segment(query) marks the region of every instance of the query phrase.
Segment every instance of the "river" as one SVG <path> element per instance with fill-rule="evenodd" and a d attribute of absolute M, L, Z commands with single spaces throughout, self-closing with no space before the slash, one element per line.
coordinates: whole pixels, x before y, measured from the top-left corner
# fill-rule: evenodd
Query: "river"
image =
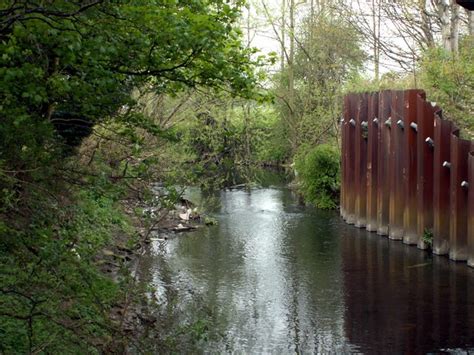
<path fill-rule="evenodd" d="M 172 344 L 176 350 L 205 352 L 274 353 L 316 353 L 381 352 L 400 353 L 453 352 L 474 351 L 474 271 L 463 264 L 458 264 L 405 245 L 345 224 L 335 211 L 323 211 L 299 205 L 297 197 L 287 188 L 279 184 L 250 190 L 224 190 L 217 196 L 220 204 L 213 214 L 219 224 L 164 240 L 154 240 L 141 265 L 141 277 L 151 285 L 151 293 L 169 319 L 167 325 L 187 335 L 175 339 L 187 339 L 191 344 Z"/>

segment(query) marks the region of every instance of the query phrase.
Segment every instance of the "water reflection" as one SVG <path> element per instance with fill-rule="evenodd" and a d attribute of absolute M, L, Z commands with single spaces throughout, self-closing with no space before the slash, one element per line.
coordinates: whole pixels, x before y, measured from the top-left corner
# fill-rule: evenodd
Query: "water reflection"
<path fill-rule="evenodd" d="M 200 350 L 215 352 L 232 350 L 247 353 L 379 352 L 383 351 L 417 353 L 445 349 L 467 348 L 474 345 L 472 331 L 474 324 L 473 272 L 464 265 L 453 264 L 442 258 L 432 259 L 428 254 L 345 225 L 336 214 L 299 206 L 291 192 L 283 188 L 267 188 L 248 191 L 225 191 L 220 194 L 221 206 L 215 216 L 219 221 L 219 225 L 175 238 L 166 242 L 155 241 L 141 271 L 142 277 L 151 283 L 162 306 L 182 322 L 198 317 L 198 309 L 206 309 L 210 328 L 209 341 L 199 344 Z"/>
<path fill-rule="evenodd" d="M 435 257 L 400 243 L 395 243 L 366 232 L 343 229 L 341 250 L 343 258 L 345 313 L 345 332 L 350 342 L 366 353 L 389 349 L 407 353 L 420 353 L 459 350 L 472 348 L 474 344 L 474 286 L 473 271 L 464 265 L 450 262 L 445 258 Z"/>

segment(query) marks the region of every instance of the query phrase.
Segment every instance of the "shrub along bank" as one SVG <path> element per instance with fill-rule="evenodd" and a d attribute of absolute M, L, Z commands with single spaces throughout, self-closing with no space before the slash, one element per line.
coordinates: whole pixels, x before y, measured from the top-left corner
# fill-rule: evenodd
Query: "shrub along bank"
<path fill-rule="evenodd" d="M 322 144 L 307 150 L 303 150 L 296 158 L 295 163 L 295 167 L 300 190 L 305 200 L 319 208 L 326 209 L 333 209 L 338 207 L 340 180 L 340 155 L 339 151 L 336 147 L 326 144 Z"/>
<path fill-rule="evenodd" d="M 146 217 L 144 205 L 156 203 L 148 184 L 153 181 L 162 181 L 173 165 L 163 157 L 161 147 L 173 138 L 160 122 L 142 112 L 133 93 L 138 88 L 158 95 L 179 93 L 189 88 L 204 87 L 212 91 L 223 89 L 245 98 L 256 97 L 254 68 L 257 63 L 250 58 L 253 50 L 242 45 L 241 34 L 236 25 L 240 15 L 240 2 L 234 5 L 221 1 L 78 1 L 53 0 L 49 1 L 3 1 L 0 13 L 0 190 L 0 353 L 84 353 L 123 352 L 133 346 L 138 353 L 146 348 L 128 330 L 123 316 L 131 303 L 131 292 L 141 293 L 131 282 L 123 257 L 112 251 L 118 243 L 127 248 L 137 245 L 139 237 L 154 221 Z M 108 264 L 122 271 L 113 278 L 104 274 Z M 178 194 L 170 193 L 160 205 L 171 204 Z"/>

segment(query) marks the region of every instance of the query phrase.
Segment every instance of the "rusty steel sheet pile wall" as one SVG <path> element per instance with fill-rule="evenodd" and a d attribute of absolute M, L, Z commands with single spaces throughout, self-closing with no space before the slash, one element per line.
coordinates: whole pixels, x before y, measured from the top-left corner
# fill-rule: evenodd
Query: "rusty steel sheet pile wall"
<path fill-rule="evenodd" d="M 417 159 L 417 233 L 419 237 L 424 235 L 425 231 L 433 231 L 433 184 L 434 134 L 434 120 L 435 110 L 431 103 L 427 102 L 424 94 L 417 97 L 417 125 L 418 129 L 417 136 L 417 154 L 420 159 Z M 423 238 L 419 238 L 418 245 L 419 249 L 427 249 L 429 246 Z"/>
<path fill-rule="evenodd" d="M 358 96 L 353 94 L 346 96 L 345 100 L 344 117 L 342 125 L 344 127 L 345 149 L 343 154 L 344 160 L 343 169 L 343 180 L 344 188 L 343 186 L 344 195 L 343 199 L 344 203 L 344 212 L 343 217 L 348 224 L 355 224 L 355 202 L 356 198 L 355 189 L 355 130 L 356 124 L 355 117 L 357 101 Z"/>
<path fill-rule="evenodd" d="M 378 129 L 379 138 L 377 146 L 378 148 L 377 201 L 377 234 L 382 235 L 388 235 L 389 217 L 390 184 L 389 173 L 390 149 L 390 126 L 391 104 L 391 97 L 392 93 L 389 91 L 384 91 L 379 93 L 379 106 Z"/>
<path fill-rule="evenodd" d="M 391 143 L 390 150 L 389 172 L 390 186 L 389 219 L 389 238 L 395 240 L 402 240 L 404 235 L 403 222 L 405 193 L 403 186 L 403 167 L 404 163 L 403 159 L 405 146 L 404 141 L 404 130 L 401 128 L 405 125 L 404 114 L 404 91 L 394 91 L 392 94 L 392 104 L 390 122 Z"/>
<path fill-rule="evenodd" d="M 344 97 L 344 112 L 341 120 L 342 152 L 341 216 L 348 223 L 408 244 L 416 245 L 421 249 L 432 248 L 433 254 L 448 255 L 452 260 L 465 261 L 474 268 L 474 142 L 459 138 L 459 131 L 453 123 L 443 118 L 441 109 L 435 104 L 427 101 L 425 93 L 420 90 L 386 90 L 375 93 L 349 94 Z"/>
<path fill-rule="evenodd" d="M 433 175 L 433 216 L 434 220 L 433 231 L 433 253 L 440 255 L 445 255 L 449 253 L 450 205 L 450 138 L 452 127 L 452 123 L 442 119 L 439 114 L 435 116 L 434 127 L 434 152 Z"/>
<path fill-rule="evenodd" d="M 403 182 L 405 201 L 405 206 L 403 218 L 404 222 L 404 231 L 403 242 L 407 244 L 418 245 L 419 240 L 419 236 L 417 232 L 417 165 L 418 158 L 417 143 L 418 126 L 417 107 L 417 100 L 419 96 L 423 94 L 420 90 L 408 90 L 404 97 L 404 112 L 405 124 L 402 128 L 404 132 L 403 162 Z"/>
<path fill-rule="evenodd" d="M 474 213 L 471 212 L 474 211 L 474 189 L 472 185 L 470 189 L 468 185 L 468 212 L 469 210 L 468 219 L 468 259 L 467 261 L 469 266 L 474 267 Z M 474 183 L 474 153 L 470 152 L 468 160 L 469 160 L 468 165 L 468 180 L 470 184 Z"/>
<path fill-rule="evenodd" d="M 347 139 L 346 130 L 347 124 L 346 117 L 348 116 L 347 112 L 348 106 L 348 100 L 347 95 L 344 99 L 344 110 L 343 115 L 340 122 L 341 124 L 340 130 L 341 134 L 341 177 L 340 200 L 340 212 L 341 216 L 345 221 L 347 216 L 346 205 L 346 171 L 347 171 L 346 164 L 346 157 L 348 149 L 347 146 Z"/>
<path fill-rule="evenodd" d="M 451 137 L 451 186 L 450 209 L 451 213 L 450 224 L 450 247 L 449 256 L 451 260 L 463 261 L 467 261 L 467 223 L 468 179 L 468 159 L 471 146 L 471 142 L 467 140 L 461 139 L 454 133 Z"/>
<path fill-rule="evenodd" d="M 367 179 L 367 132 L 366 127 L 367 123 L 368 103 L 368 94 L 362 94 L 357 101 L 357 111 L 355 115 L 356 119 L 355 134 L 355 195 L 355 226 L 361 228 L 366 226 Z"/>
<path fill-rule="evenodd" d="M 367 221 L 366 228 L 367 230 L 376 232 L 378 227 L 377 220 L 377 200 L 378 178 L 378 140 L 380 139 L 378 126 L 379 94 L 370 93 L 368 97 L 367 129 L 367 199 Z"/>

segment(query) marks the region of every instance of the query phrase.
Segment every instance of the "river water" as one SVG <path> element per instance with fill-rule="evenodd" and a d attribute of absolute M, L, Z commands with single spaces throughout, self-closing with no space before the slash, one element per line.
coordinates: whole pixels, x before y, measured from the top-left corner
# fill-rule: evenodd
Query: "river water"
<path fill-rule="evenodd" d="M 345 224 L 336 213 L 301 206 L 293 193 L 282 185 L 248 190 L 222 191 L 218 196 L 220 206 L 213 215 L 220 224 L 165 240 L 154 240 L 142 265 L 141 274 L 150 283 L 153 296 L 169 316 L 169 323 L 193 339 L 193 344 L 173 344 L 176 348 L 201 352 L 278 353 L 361 353 L 410 353 L 474 351 L 474 271 L 463 264 L 458 264 L 388 239 Z"/>

